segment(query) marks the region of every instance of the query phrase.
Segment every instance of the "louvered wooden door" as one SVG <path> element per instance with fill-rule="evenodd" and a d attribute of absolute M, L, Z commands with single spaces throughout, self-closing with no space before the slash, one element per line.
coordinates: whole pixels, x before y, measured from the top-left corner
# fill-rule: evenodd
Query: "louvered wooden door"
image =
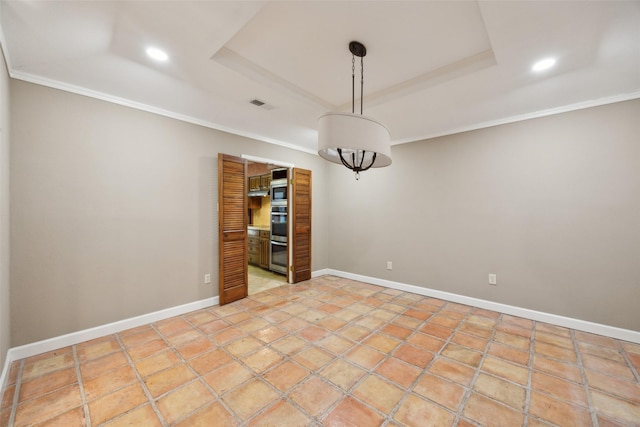
<path fill-rule="evenodd" d="M 248 246 L 247 223 L 247 163 L 244 159 L 224 154 L 218 154 L 218 194 L 219 236 L 219 304 L 223 305 L 246 297 L 248 293 Z"/>
<path fill-rule="evenodd" d="M 311 209 L 312 205 L 311 200 L 311 171 L 297 168 L 293 168 L 293 188 L 292 215 L 292 229 L 293 235 L 290 240 L 293 245 L 292 252 L 293 256 L 292 271 L 292 283 L 311 279 Z"/>

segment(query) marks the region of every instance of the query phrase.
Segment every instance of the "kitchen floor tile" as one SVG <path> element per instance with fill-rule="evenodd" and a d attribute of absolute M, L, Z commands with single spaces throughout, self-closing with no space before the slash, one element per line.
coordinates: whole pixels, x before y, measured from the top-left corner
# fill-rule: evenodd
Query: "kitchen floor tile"
<path fill-rule="evenodd" d="M 220 395 L 244 382 L 253 376 L 253 372 L 246 368 L 235 360 L 207 374 L 202 378 Z"/>
<path fill-rule="evenodd" d="M 564 402 L 544 394 L 532 390 L 530 401 L 529 413 L 540 418 L 558 425 L 569 425 L 582 426 L 591 425 L 591 416 L 584 408 Z"/>
<path fill-rule="evenodd" d="M 341 359 L 339 359 L 330 364 L 320 372 L 320 375 L 339 387 L 346 392 L 361 378 L 365 375 L 366 371 Z"/>
<path fill-rule="evenodd" d="M 56 416 L 67 412 L 72 409 L 81 405 L 82 401 L 79 385 L 74 384 L 30 400 L 20 403 L 17 408 L 15 416 L 15 426 L 18 427 L 31 425 L 45 421 Z"/>
<path fill-rule="evenodd" d="M 248 356 L 244 358 L 244 363 L 249 367 L 256 373 L 261 373 L 280 362 L 282 358 L 279 353 L 269 348 L 263 348 Z"/>
<path fill-rule="evenodd" d="M 361 345 L 357 345 L 348 352 L 344 357 L 350 361 L 366 369 L 371 369 L 379 363 L 386 355 L 376 350 L 366 346 Z"/>
<path fill-rule="evenodd" d="M 21 401 L 25 401 L 38 396 L 43 395 L 58 389 L 74 384 L 78 382 L 77 374 L 74 368 L 69 368 L 52 372 L 36 378 L 30 381 L 22 383 L 20 388 L 19 399 Z M 7 402 L 5 403 L 3 398 L 3 408 L 13 403 L 11 402 Z M 11 399 L 13 398 L 13 393 L 10 393 Z"/>
<path fill-rule="evenodd" d="M 473 387 L 474 391 L 519 411 L 521 413 L 524 409 L 526 397 L 526 392 L 525 388 L 494 376 L 481 373 L 477 378 Z"/>
<path fill-rule="evenodd" d="M 303 381 L 310 373 L 308 370 L 290 361 L 285 361 L 285 362 L 271 370 L 263 377 L 282 392 L 288 392 L 296 385 Z"/>
<path fill-rule="evenodd" d="M 311 425 L 312 420 L 285 400 L 281 400 L 277 402 L 263 413 L 251 420 L 248 426 L 253 427 L 290 426 L 302 426 Z"/>
<path fill-rule="evenodd" d="M 78 407 L 55 417 L 47 420 L 41 423 L 33 424 L 32 427 L 83 427 L 88 424 L 85 415 L 83 408 Z"/>
<path fill-rule="evenodd" d="M 582 385 L 574 383 L 548 375 L 544 373 L 534 371 L 532 374 L 531 385 L 532 389 L 543 392 L 554 397 L 568 402 L 569 403 L 576 404 L 584 407 L 588 407 L 587 399 Z"/>
<path fill-rule="evenodd" d="M 374 411 L 352 398 L 345 398 L 328 416 L 323 422 L 323 426 L 330 427 L 357 426 L 376 426 L 381 425 L 384 420 L 384 418 Z"/>
<path fill-rule="evenodd" d="M 414 427 L 432 427 L 449 426 L 453 425 L 455 418 L 454 414 L 449 412 L 437 405 L 412 393 L 402 404 L 393 418 L 404 425 Z"/>
<path fill-rule="evenodd" d="M 225 305 L 206 308 L 10 363 L 0 408 L 0 425 L 79 426 L 177 425 L 182 427 L 218 425 L 233 426 L 291 425 L 300 426 L 337 425 L 436 426 L 523 425 L 542 427 L 598 424 L 602 427 L 634 426 L 640 418 L 640 345 L 469 306 L 331 276 L 323 276 L 295 285 L 282 285 L 251 294 L 248 298 Z"/>
<path fill-rule="evenodd" d="M 380 364 L 375 370 L 376 373 L 401 386 L 408 389 L 415 381 L 422 372 L 421 370 L 416 367 L 401 361 L 394 357 L 390 357 Z"/>
<path fill-rule="evenodd" d="M 228 427 L 234 427 L 239 425 L 239 422 L 224 408 L 220 402 L 216 401 L 198 410 L 177 424 L 176 427 L 208 427 L 212 425 L 212 421 L 215 420 L 215 424 L 218 425 Z"/>
<path fill-rule="evenodd" d="M 425 368 L 432 361 L 434 357 L 433 353 L 428 352 L 428 351 L 411 346 L 411 345 L 404 344 L 399 346 L 393 354 L 395 357 L 420 368 Z"/>
<path fill-rule="evenodd" d="M 126 387 L 109 394 L 89 403 L 89 412 L 92 425 L 96 425 L 112 419 L 119 415 L 123 414 L 136 407 L 148 401 L 141 386 L 137 382 Z"/>
<path fill-rule="evenodd" d="M 475 373 L 474 369 L 466 365 L 461 364 L 457 362 L 443 358 L 437 358 L 428 370 L 431 373 L 454 381 L 464 386 L 469 386 Z"/>
<path fill-rule="evenodd" d="M 328 384 L 315 375 L 298 387 L 289 395 L 292 401 L 299 405 L 312 416 L 317 417 L 324 412 L 336 402 L 344 395 L 334 386 Z"/>
<path fill-rule="evenodd" d="M 451 381 L 445 380 L 427 373 L 420 380 L 413 390 L 414 392 L 435 402 L 453 411 L 457 411 L 464 395 L 466 389 Z"/>
<path fill-rule="evenodd" d="M 148 358 L 137 361 L 135 364 L 136 369 L 142 377 L 146 377 L 150 375 L 173 366 L 180 363 L 180 359 L 173 350 L 166 350 L 156 354 Z"/>
<path fill-rule="evenodd" d="M 501 427 L 507 427 L 523 425 L 524 416 L 521 412 L 496 402 L 479 394 L 474 392 L 469 398 L 462 413 L 463 415 L 481 425 Z"/>
<path fill-rule="evenodd" d="M 156 398 L 167 392 L 193 380 L 195 376 L 191 370 L 184 364 L 180 364 L 152 375 L 143 380 L 146 386 L 153 397 Z"/>
<path fill-rule="evenodd" d="M 581 371 L 577 365 L 566 363 L 543 356 L 539 355 L 534 355 L 533 366 L 534 370 L 540 371 L 565 379 L 578 383 L 582 381 Z"/>
<path fill-rule="evenodd" d="M 500 377 L 522 385 L 527 385 L 530 372 L 527 368 L 507 361 L 503 359 L 496 358 L 488 355 L 481 366 L 482 371 L 493 374 Z"/>
<path fill-rule="evenodd" d="M 362 401 L 374 407 L 384 413 L 389 413 L 396 405 L 405 394 L 404 390 L 391 383 L 386 381 L 375 375 L 369 375 L 362 381 L 358 385 L 353 391 L 353 395 Z"/>
<path fill-rule="evenodd" d="M 94 359 L 99 358 L 111 353 L 122 350 L 120 345 L 114 336 L 108 336 L 110 337 L 102 338 L 77 345 L 77 354 L 80 361 L 83 362 Z"/>
<path fill-rule="evenodd" d="M 232 359 L 223 349 L 217 349 L 201 355 L 189 361 L 188 363 L 198 374 L 203 375 L 223 365 L 232 361 Z"/>
<path fill-rule="evenodd" d="M 240 418 L 245 421 L 253 415 L 259 410 L 265 407 L 278 397 L 277 393 L 264 383 L 258 379 L 254 379 L 231 392 L 223 396 L 223 400 Z"/>
<path fill-rule="evenodd" d="M 158 409 L 166 421 L 170 424 L 174 424 L 179 420 L 187 416 L 197 409 L 204 406 L 213 400 L 214 396 L 198 379 L 188 384 L 167 394 L 159 399 L 156 404 Z"/>
<path fill-rule="evenodd" d="M 135 426 L 156 427 L 160 427 L 163 425 L 149 403 L 128 412 L 123 415 L 105 423 L 101 426 L 108 427 L 128 427 Z"/>
<path fill-rule="evenodd" d="M 86 381 L 84 381 L 84 390 L 87 400 L 90 401 L 103 395 L 107 391 L 117 389 L 137 381 L 137 378 L 133 369 L 129 365 L 125 365 L 106 372 L 96 377 Z"/>

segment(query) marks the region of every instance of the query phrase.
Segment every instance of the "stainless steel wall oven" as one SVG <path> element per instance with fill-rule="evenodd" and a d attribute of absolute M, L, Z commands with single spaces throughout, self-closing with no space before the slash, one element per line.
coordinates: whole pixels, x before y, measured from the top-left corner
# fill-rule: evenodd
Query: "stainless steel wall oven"
<path fill-rule="evenodd" d="M 271 213 L 270 270 L 281 273 L 287 274 L 288 256 L 288 169 L 273 169 L 270 192 L 271 198 Z"/>

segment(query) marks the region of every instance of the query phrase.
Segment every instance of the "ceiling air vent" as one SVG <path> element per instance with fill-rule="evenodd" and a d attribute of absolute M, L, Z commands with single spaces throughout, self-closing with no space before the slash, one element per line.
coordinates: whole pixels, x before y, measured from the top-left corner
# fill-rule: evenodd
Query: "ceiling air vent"
<path fill-rule="evenodd" d="M 250 104 L 252 104 L 258 107 L 260 107 L 267 110 L 273 110 L 275 107 L 272 105 L 258 99 L 254 99 L 250 101 Z"/>

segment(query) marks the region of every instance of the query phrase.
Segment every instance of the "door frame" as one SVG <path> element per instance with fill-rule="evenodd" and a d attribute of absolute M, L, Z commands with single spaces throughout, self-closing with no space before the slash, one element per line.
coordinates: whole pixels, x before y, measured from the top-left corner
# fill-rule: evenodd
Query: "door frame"
<path fill-rule="evenodd" d="M 246 154 L 243 154 L 239 157 L 250 162 L 259 163 L 287 168 L 289 172 L 289 177 L 287 185 L 289 194 L 292 194 L 291 174 L 295 164 L 288 162 L 260 157 Z M 292 245 L 288 244 L 287 247 L 287 267 L 286 282 L 289 284 L 293 283 L 293 276 L 290 267 L 292 264 Z M 292 236 L 292 226 L 291 221 L 288 221 L 287 228 L 288 236 Z M 288 199 L 287 204 L 287 209 L 289 213 L 291 209 L 291 199 Z"/>

